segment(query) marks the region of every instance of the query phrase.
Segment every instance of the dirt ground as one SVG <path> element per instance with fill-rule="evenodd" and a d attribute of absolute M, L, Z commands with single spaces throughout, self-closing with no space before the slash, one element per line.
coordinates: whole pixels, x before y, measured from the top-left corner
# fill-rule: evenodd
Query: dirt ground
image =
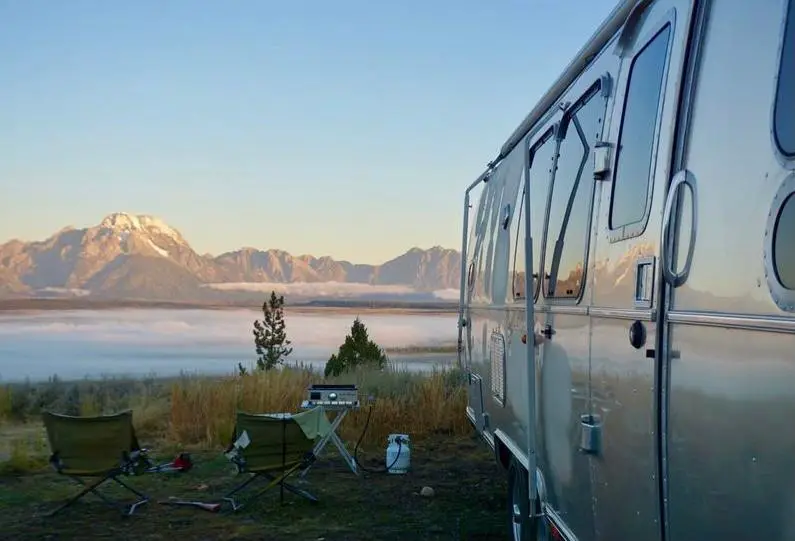
<path fill-rule="evenodd" d="M 126 518 L 91 494 L 53 518 L 43 516 L 62 500 L 79 491 L 78 484 L 49 470 L 29 475 L 0 477 L 0 539 L 17 540 L 110 539 L 163 540 L 249 540 L 258 539 L 279 541 L 442 540 L 502 540 L 508 538 L 506 503 L 506 477 L 485 445 L 474 436 L 467 438 L 437 437 L 430 441 L 412 445 L 411 470 L 406 476 L 364 472 L 357 478 L 328 447 L 303 482 L 292 483 L 313 493 L 320 501 L 315 505 L 286 491 L 281 505 L 277 487 L 256 502 L 236 512 L 226 502 L 218 513 L 158 504 L 171 496 L 207 502 L 218 502 L 229 489 L 244 479 L 220 452 L 192 454 L 194 469 L 184 473 L 162 473 L 123 478 L 125 482 L 149 495 L 151 501 Z M 358 457 L 368 469 L 383 468 L 383 456 L 374 452 Z M 108 484 L 103 492 L 115 498 L 128 496 Z M 433 497 L 420 496 L 420 490 L 426 486 L 433 488 Z M 154 449 L 158 461 L 171 459 Z"/>

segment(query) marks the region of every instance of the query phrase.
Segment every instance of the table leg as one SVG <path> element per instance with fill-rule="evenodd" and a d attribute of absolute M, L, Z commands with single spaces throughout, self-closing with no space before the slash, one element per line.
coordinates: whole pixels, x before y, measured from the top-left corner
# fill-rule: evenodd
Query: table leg
<path fill-rule="evenodd" d="M 330 430 L 318 441 L 313 450 L 316 457 L 319 457 L 327 443 L 331 440 L 334 444 L 353 473 L 358 475 L 358 469 L 355 461 L 352 455 L 346 449 L 343 441 L 339 437 L 336 432 L 343 419 L 347 414 L 349 410 L 340 410 L 331 424 Z M 300 478 L 304 478 L 313 465 L 308 465 L 299 475 Z"/>
<path fill-rule="evenodd" d="M 334 420 L 332 421 L 330 429 L 318 442 L 315 446 L 313 451 L 316 457 L 319 457 L 323 449 L 326 445 L 333 435 L 336 435 L 336 431 L 344 418 L 347 414 L 347 410 L 343 410 L 338 412 Z"/>
<path fill-rule="evenodd" d="M 333 442 L 337 448 L 340 454 L 346 462 L 351 470 L 354 474 L 358 475 L 358 471 L 357 464 L 353 456 L 349 452 L 345 446 L 344 442 L 342 441 L 336 433 L 332 433 L 330 438 Z"/>

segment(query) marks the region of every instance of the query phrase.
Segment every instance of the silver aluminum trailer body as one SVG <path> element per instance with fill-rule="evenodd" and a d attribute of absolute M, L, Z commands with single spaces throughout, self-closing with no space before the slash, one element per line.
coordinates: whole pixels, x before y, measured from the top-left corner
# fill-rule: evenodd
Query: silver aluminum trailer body
<path fill-rule="evenodd" d="M 630 0 L 621 2 L 465 195 L 459 359 L 469 374 L 468 417 L 509 473 L 509 513 L 515 539 L 558 538 L 581 541 L 635 539 L 647 541 L 795 539 L 795 302 L 795 0 Z"/>

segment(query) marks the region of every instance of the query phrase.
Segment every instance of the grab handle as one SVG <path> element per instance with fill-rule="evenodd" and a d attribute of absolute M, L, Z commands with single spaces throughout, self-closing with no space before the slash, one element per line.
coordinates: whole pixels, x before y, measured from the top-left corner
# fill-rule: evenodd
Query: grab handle
<path fill-rule="evenodd" d="M 695 177 L 689 170 L 683 170 L 676 174 L 672 181 L 664 209 L 663 216 L 661 247 L 661 265 L 665 281 L 672 287 L 678 287 L 685 283 L 689 274 L 692 262 L 698 225 L 698 215 L 697 192 Z M 669 230 L 675 200 L 684 185 L 690 190 L 692 201 L 691 210 L 692 226 L 686 260 L 682 270 L 678 273 L 674 272 L 671 252 L 669 244 L 670 235 Z"/>

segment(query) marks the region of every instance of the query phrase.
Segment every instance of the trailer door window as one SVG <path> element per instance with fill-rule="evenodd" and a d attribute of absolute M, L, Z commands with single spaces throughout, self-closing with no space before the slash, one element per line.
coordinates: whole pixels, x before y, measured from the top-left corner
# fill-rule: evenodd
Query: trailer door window
<path fill-rule="evenodd" d="M 555 141 L 552 130 L 548 130 L 530 149 L 529 158 L 529 170 L 531 225 L 531 242 L 533 242 L 533 270 L 536 275 L 539 271 L 541 256 L 541 243 L 546 215 L 546 208 L 549 190 L 552 160 L 555 148 Z M 519 220 L 515 249 L 513 279 L 513 294 L 515 299 L 522 299 L 526 297 L 525 286 L 526 273 L 525 264 L 524 207 L 525 192 L 523 188 L 516 208 L 519 208 Z M 534 276 L 532 298 L 536 298 L 538 291 L 538 278 Z"/>
<path fill-rule="evenodd" d="M 631 234 L 638 235 L 645 229 L 644 221 L 648 208 L 651 167 L 653 162 L 655 133 L 657 128 L 663 77 L 665 70 L 668 45 L 671 27 L 667 24 L 634 58 L 631 63 L 624 106 L 622 123 L 617 150 L 615 173 L 613 182 L 609 226 L 612 231 L 634 224 L 640 224 L 640 230 L 633 229 Z"/>
<path fill-rule="evenodd" d="M 795 1 L 790 0 L 782 47 L 779 75 L 774 114 L 774 132 L 777 144 L 781 152 L 790 158 L 795 157 Z"/>
<path fill-rule="evenodd" d="M 590 226 L 591 204 L 593 193 L 593 161 L 590 157 L 592 148 L 601 136 L 606 101 L 598 94 L 600 85 L 596 85 L 566 115 L 561 125 L 563 138 L 560 144 L 556 171 L 553 177 L 545 251 L 545 296 L 550 297 L 578 298 L 583 288 L 586 249 Z"/>

